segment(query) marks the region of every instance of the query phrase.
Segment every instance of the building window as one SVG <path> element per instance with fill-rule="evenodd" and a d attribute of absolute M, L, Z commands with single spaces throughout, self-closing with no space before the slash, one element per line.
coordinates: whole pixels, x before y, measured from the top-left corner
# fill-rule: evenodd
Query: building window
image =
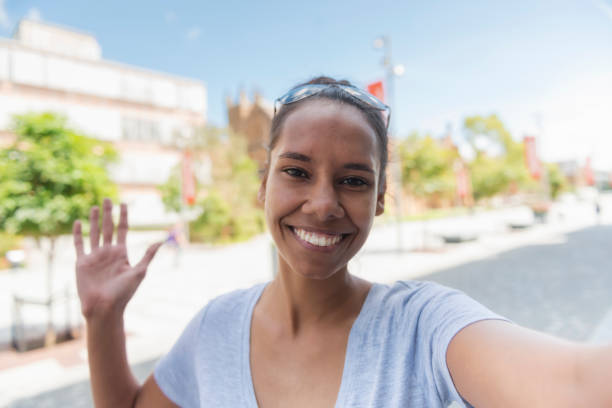
<path fill-rule="evenodd" d="M 136 118 L 128 118 L 124 117 L 121 124 L 122 130 L 122 137 L 124 140 L 141 141 L 161 142 L 161 133 L 159 124 L 154 121 Z"/>

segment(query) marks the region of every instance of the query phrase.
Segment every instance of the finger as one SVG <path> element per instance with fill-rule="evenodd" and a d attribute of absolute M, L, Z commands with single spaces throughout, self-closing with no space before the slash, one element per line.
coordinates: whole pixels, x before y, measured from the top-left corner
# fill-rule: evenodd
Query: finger
<path fill-rule="evenodd" d="M 128 228 L 127 211 L 127 206 L 124 202 L 120 206 L 120 216 L 119 223 L 117 231 L 117 244 L 125 245 Z"/>
<path fill-rule="evenodd" d="M 78 220 L 74 222 L 73 227 L 73 232 L 74 244 L 76 251 L 77 259 L 82 256 L 84 255 L 83 245 L 82 232 L 81 222 Z"/>
<path fill-rule="evenodd" d="M 90 245 L 92 251 L 99 247 L 99 207 L 93 206 L 90 212 Z"/>
<path fill-rule="evenodd" d="M 149 247 L 140 261 L 135 267 L 134 269 L 142 273 L 146 270 L 156 253 L 163 243 L 164 242 L 157 242 Z"/>
<path fill-rule="evenodd" d="M 112 204 L 111 199 L 105 198 L 103 204 L 103 214 L 102 227 L 103 245 L 111 245 L 114 226 L 112 218 Z"/>

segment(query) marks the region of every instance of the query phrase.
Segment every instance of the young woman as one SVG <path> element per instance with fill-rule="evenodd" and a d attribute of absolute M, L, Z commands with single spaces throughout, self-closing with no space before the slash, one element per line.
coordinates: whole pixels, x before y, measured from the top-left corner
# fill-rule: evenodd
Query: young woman
<path fill-rule="evenodd" d="M 152 245 L 138 264 L 129 265 L 126 251 L 127 209 L 122 205 L 115 244 L 110 200 L 103 202 L 102 241 L 99 245 L 98 208 L 91 209 L 91 253 L 84 254 L 80 222 L 75 222 L 74 235 L 77 257 L 77 286 L 87 324 L 87 340 L 93 395 L 97 407 L 444 407 L 452 402 L 479 407 L 612 407 L 612 388 L 607 385 L 612 373 L 612 347 L 587 347 L 559 340 L 513 325 L 457 291 L 431 283 L 401 282 L 389 286 L 368 282 L 351 275 L 346 265 L 366 241 L 375 216 L 383 212 L 386 181 L 388 107 L 348 82 L 321 77 L 296 87 L 278 99 L 271 130 L 268 163 L 259 196 L 264 205 L 268 228 L 278 248 L 279 273 L 272 282 L 224 295 L 210 302 L 193 319 L 170 352 L 160 360 L 154 372 L 142 386 L 133 378 L 126 357 L 123 312 L 160 245 Z"/>

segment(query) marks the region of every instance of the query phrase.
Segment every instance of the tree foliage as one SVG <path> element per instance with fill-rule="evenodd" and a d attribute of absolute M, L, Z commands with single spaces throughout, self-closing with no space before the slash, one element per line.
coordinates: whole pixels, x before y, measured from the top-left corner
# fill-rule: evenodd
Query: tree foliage
<path fill-rule="evenodd" d="M 70 232 L 74 220 L 87 218 L 91 206 L 100 203 L 104 197 L 115 197 L 116 190 L 107 173 L 106 166 L 117 158 L 116 153 L 109 144 L 83 135 L 67 126 L 66 118 L 52 113 L 30 113 L 14 117 L 12 126 L 15 136 L 14 144 L 0 150 L 0 230 L 12 234 L 33 236 L 37 238 L 46 237 L 50 242 L 47 257 L 46 285 L 47 329 L 45 344 L 55 343 L 55 330 L 53 326 L 53 266 L 55 241 L 57 236 Z"/>
<path fill-rule="evenodd" d="M 181 184 L 180 165 L 177 165 L 172 169 L 168 178 L 164 183 L 158 186 L 161 196 L 162 202 L 166 210 L 170 212 L 180 213 L 181 209 Z"/>
<path fill-rule="evenodd" d="M 216 189 L 212 188 L 204 198 L 199 201 L 199 205 L 201 208 L 201 214 L 190 226 L 191 238 L 197 241 L 208 242 L 221 242 L 230 240 L 232 233 L 232 212 L 230 207 Z"/>
<path fill-rule="evenodd" d="M 558 165 L 548 163 L 546 167 L 548 178 L 549 188 L 550 192 L 550 196 L 553 200 L 557 198 L 561 192 L 568 190 L 568 181 L 567 179 L 560 169 Z"/>
<path fill-rule="evenodd" d="M 509 190 L 510 186 L 514 185 L 519 188 L 533 185 L 524 162 L 524 148 L 523 144 L 514 140 L 499 118 L 495 115 L 475 116 L 467 117 L 464 122 L 464 131 L 468 142 L 472 147 L 476 156 L 469 166 L 472 179 L 473 194 L 476 200 L 492 196 Z"/>
<path fill-rule="evenodd" d="M 12 145 L 0 151 L 0 229 L 12 234 L 51 237 L 70 232 L 73 221 L 87 217 L 90 207 L 101 202 L 104 197 L 115 197 L 116 190 L 107 173 L 106 166 L 117 158 L 116 153 L 109 144 L 83 135 L 67 127 L 66 118 L 52 113 L 32 113 L 13 117 L 13 127 L 16 138 Z"/>
<path fill-rule="evenodd" d="M 414 133 L 399 144 L 399 154 L 402 171 L 402 181 L 405 189 L 413 196 L 423 198 L 436 195 L 452 199 L 455 193 L 455 178 L 453 170 L 453 165 L 459 156 L 455 149 L 444 146 L 428 135 L 422 136 Z"/>
<path fill-rule="evenodd" d="M 199 193 L 195 205 L 200 212 L 200 216 L 190 224 L 190 236 L 192 240 L 213 243 L 238 241 L 250 238 L 264 229 L 263 211 L 257 205 L 256 197 L 260 182 L 257 173 L 257 163 L 248 156 L 246 140 L 242 136 L 225 129 L 208 127 L 198 131 L 192 140 L 186 142 L 186 147 L 193 152 L 194 161 L 207 157 L 212 163 L 212 179 L 210 185 L 206 185 L 200 181 L 196 182 Z M 181 206 L 180 197 L 180 171 L 178 166 L 160 188 L 166 209 L 178 212 Z"/>

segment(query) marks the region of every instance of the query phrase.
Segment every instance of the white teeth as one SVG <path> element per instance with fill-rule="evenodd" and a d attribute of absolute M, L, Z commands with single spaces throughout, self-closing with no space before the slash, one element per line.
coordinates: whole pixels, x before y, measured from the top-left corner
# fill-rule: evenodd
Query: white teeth
<path fill-rule="evenodd" d="M 297 228 L 293 228 L 297 236 L 303 240 L 311 244 L 318 246 L 329 246 L 334 245 L 339 242 L 342 238 L 341 234 L 331 236 L 326 234 L 320 234 L 312 232 Z"/>

